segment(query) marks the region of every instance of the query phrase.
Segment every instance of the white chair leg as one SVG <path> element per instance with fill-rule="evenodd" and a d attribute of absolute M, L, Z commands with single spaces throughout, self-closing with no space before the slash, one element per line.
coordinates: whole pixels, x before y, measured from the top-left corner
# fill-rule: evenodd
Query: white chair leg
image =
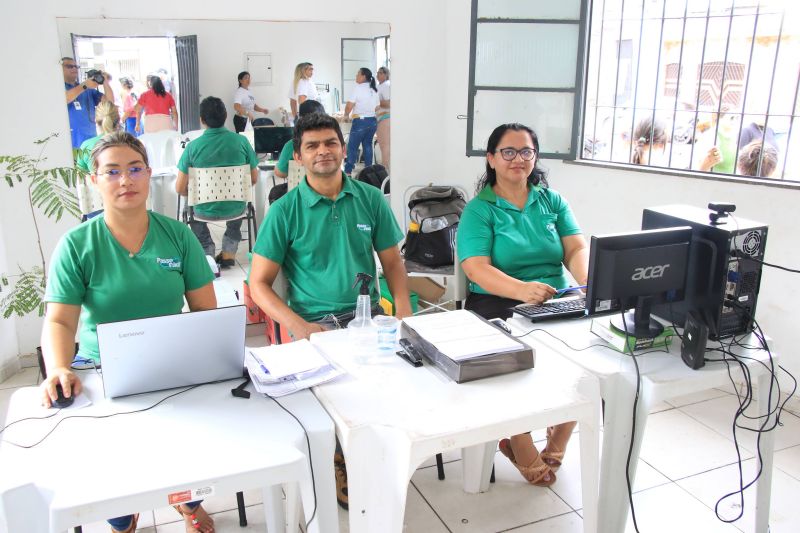
<path fill-rule="evenodd" d="M 263 508 L 265 515 L 265 521 L 268 533 L 277 533 L 285 530 L 285 518 L 283 502 L 282 485 L 273 485 L 262 490 L 263 504 Z"/>

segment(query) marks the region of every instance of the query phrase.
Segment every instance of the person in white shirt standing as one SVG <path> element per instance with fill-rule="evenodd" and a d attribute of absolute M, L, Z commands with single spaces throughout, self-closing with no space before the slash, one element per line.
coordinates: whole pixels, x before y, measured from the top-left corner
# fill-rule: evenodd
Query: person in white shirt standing
<path fill-rule="evenodd" d="M 356 85 L 347 101 L 344 114 L 345 120 L 349 120 L 352 111 L 352 125 L 347 146 L 347 157 L 345 165 L 345 173 L 350 176 L 357 161 L 359 145 L 363 148 L 363 157 L 365 166 L 371 166 L 373 159 L 373 152 L 372 143 L 377 127 L 377 123 L 375 110 L 379 103 L 378 91 L 371 71 L 367 68 L 360 68 L 356 76 Z"/>
<path fill-rule="evenodd" d="M 251 78 L 249 72 L 243 71 L 238 74 L 238 80 L 239 86 L 234 95 L 234 108 L 236 113 L 233 118 L 234 127 L 237 133 L 244 131 L 248 120 L 252 123 L 254 119 L 253 112 L 260 112 L 265 114 L 270 111 L 266 108 L 260 107 L 256 102 L 252 93 L 249 89 Z"/>
<path fill-rule="evenodd" d="M 380 147 L 381 163 L 390 173 L 390 102 L 391 96 L 390 73 L 388 68 L 383 66 L 378 69 L 376 76 L 379 83 L 378 88 L 379 106 L 375 108 L 377 123 L 377 140 Z"/>
<path fill-rule="evenodd" d="M 308 99 L 318 101 L 319 98 L 317 90 L 312 78 L 314 70 L 313 64 L 304 61 L 296 66 L 292 85 L 289 92 L 290 105 L 293 119 L 297 118 L 299 105 Z"/>

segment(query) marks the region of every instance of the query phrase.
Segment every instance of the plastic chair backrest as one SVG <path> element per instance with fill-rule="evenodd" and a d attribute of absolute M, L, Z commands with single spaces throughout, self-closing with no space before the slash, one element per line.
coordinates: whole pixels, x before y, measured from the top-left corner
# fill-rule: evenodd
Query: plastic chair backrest
<path fill-rule="evenodd" d="M 102 198 L 98 190 L 93 185 L 88 177 L 78 178 L 76 195 L 78 200 L 79 208 L 82 215 L 87 215 L 91 213 L 104 208 Z"/>
<path fill-rule="evenodd" d="M 251 175 L 249 165 L 222 167 L 200 168 L 190 167 L 189 175 L 187 205 L 192 206 L 208 202 L 227 201 L 237 201 L 250 202 L 252 197 L 251 184 Z"/>
<path fill-rule="evenodd" d="M 144 145 L 148 155 L 149 165 L 152 168 L 160 168 L 174 166 L 177 162 L 175 155 L 174 143 L 178 142 L 182 135 L 178 132 L 173 130 L 163 130 L 155 133 L 147 133 L 140 136 L 139 139 Z"/>
<path fill-rule="evenodd" d="M 288 165 L 287 182 L 287 192 L 292 189 L 298 185 L 305 175 L 305 170 L 303 166 L 298 164 L 295 160 L 290 160 Z"/>

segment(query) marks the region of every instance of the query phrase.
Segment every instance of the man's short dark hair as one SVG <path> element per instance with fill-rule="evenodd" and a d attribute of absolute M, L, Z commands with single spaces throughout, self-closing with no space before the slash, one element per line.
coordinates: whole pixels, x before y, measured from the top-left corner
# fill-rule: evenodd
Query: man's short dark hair
<path fill-rule="evenodd" d="M 227 117 L 227 112 L 224 104 L 220 98 L 210 96 L 203 99 L 200 105 L 200 118 L 207 127 L 212 128 L 218 128 L 223 126 Z"/>
<path fill-rule="evenodd" d="M 296 123 L 293 136 L 293 147 L 295 153 L 300 154 L 300 150 L 302 143 L 302 137 L 305 131 L 334 130 L 339 138 L 340 143 L 344 146 L 344 138 L 340 127 L 337 121 L 332 117 L 326 114 L 320 113 L 313 113 L 300 117 Z"/>
<path fill-rule="evenodd" d="M 301 103 L 298 109 L 298 116 L 302 117 L 303 116 L 313 113 L 319 113 L 326 114 L 324 106 L 319 102 L 315 100 L 308 99 Z"/>

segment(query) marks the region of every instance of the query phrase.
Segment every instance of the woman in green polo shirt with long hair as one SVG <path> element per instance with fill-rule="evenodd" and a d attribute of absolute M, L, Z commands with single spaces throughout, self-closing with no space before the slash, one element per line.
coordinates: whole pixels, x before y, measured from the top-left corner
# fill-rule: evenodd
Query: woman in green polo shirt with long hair
<path fill-rule="evenodd" d="M 568 287 L 565 266 L 580 285 L 586 284 L 588 265 L 588 246 L 566 201 L 556 192 L 548 188 L 545 173 L 538 165 L 539 141 L 532 129 L 519 123 L 499 125 L 489 136 L 486 159 L 486 171 L 478 184 L 476 197 L 467 204 L 461 216 L 458 233 L 458 254 L 471 291 L 464 306 L 487 318 L 509 318 L 512 313 L 510 308 L 522 302 L 540 303 L 554 296 L 557 289 Z M 548 486 L 555 482 L 555 471 L 560 465 L 575 423 L 571 422 L 548 428 L 548 445 L 540 454 L 535 447 L 530 434 L 515 435 L 500 442 L 500 450 L 532 485 Z"/>
<path fill-rule="evenodd" d="M 56 385 L 60 384 L 66 397 L 81 394 L 81 381 L 69 366 L 73 359 L 76 334 L 80 320 L 80 356 L 99 362 L 96 326 L 101 323 L 181 313 L 185 297 L 191 311 L 216 308 L 216 300 L 212 284 L 213 276 L 201 247 L 189 228 L 176 220 L 146 210 L 151 171 L 144 145 L 129 133 L 115 132 L 100 139 L 91 152 L 91 180 L 103 198 L 105 212 L 65 233 L 52 255 L 45 297 L 47 307 L 41 342 L 47 368 L 47 377 L 41 385 L 43 405 L 47 407 L 57 398 Z M 185 520 L 187 531 L 214 532 L 213 521 L 196 501 L 175 507 Z M 108 520 L 113 531 L 130 532 L 135 530 L 137 517 L 129 515 Z"/>

